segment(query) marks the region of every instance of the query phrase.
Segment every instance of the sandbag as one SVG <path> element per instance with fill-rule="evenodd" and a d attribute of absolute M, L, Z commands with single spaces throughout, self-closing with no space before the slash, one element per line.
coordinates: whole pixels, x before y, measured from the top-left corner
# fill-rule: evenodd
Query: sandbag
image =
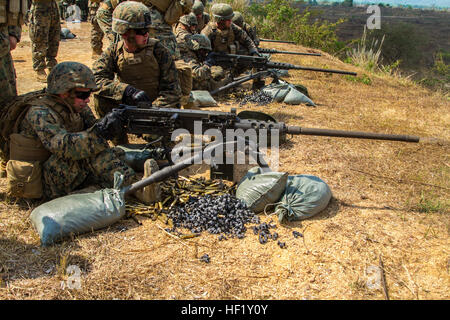
<path fill-rule="evenodd" d="M 288 173 L 278 172 L 263 172 L 260 167 L 255 167 L 250 169 L 240 182 L 236 191 L 236 197 L 246 203 L 247 207 L 254 212 L 257 213 L 263 212 L 267 205 L 276 203 L 282 195 L 285 189 L 288 176 Z"/>
<path fill-rule="evenodd" d="M 314 106 L 316 106 L 312 100 L 307 96 L 298 90 L 295 85 L 279 80 L 279 83 L 273 83 L 262 88 L 260 90 L 270 96 L 273 100 L 277 102 L 290 104 L 294 105 L 303 104 Z"/>
<path fill-rule="evenodd" d="M 78 235 L 109 226 L 124 217 L 125 213 L 125 202 L 123 192 L 119 189 L 123 181 L 123 175 L 115 171 L 114 176 L 114 188 L 110 189 L 103 189 L 92 193 L 76 194 L 69 195 L 49 201 L 39 206 L 32 211 L 30 217 L 32 224 L 38 233 L 43 246 L 48 246 L 68 238 L 72 235 Z"/>
<path fill-rule="evenodd" d="M 208 91 L 204 90 L 194 90 L 191 92 L 192 96 L 193 102 L 192 102 L 195 107 L 214 107 L 218 105 L 216 101 Z"/>
<path fill-rule="evenodd" d="M 307 219 L 317 214 L 326 208 L 332 196 L 330 188 L 324 181 L 317 177 L 312 175 L 297 175 L 288 177 L 286 187 L 279 204 L 275 208 L 275 214 L 277 214 L 280 222 L 284 219 L 291 221 Z"/>

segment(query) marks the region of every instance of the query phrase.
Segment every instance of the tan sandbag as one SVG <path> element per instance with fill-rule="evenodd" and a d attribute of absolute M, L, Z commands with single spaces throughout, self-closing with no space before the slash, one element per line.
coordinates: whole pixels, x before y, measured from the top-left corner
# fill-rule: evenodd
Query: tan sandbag
<path fill-rule="evenodd" d="M 7 195 L 19 198 L 34 199 L 41 198 L 43 194 L 42 183 L 42 173 L 41 166 L 39 161 L 30 162 L 26 161 L 9 160 L 6 167 L 7 173 Z"/>
<path fill-rule="evenodd" d="M 17 133 L 10 134 L 10 160 L 29 161 L 39 161 L 44 162 L 50 157 L 51 153 L 46 149 L 45 149 L 40 140 L 29 138 Z"/>

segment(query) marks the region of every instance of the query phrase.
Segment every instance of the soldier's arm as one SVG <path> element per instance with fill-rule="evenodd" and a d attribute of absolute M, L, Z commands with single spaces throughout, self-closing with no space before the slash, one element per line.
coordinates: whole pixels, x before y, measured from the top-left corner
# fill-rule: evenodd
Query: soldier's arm
<path fill-rule="evenodd" d="M 69 132 L 61 125 L 57 115 L 47 107 L 43 106 L 33 106 L 27 113 L 25 119 L 30 125 L 46 149 L 58 157 L 67 159 L 78 160 L 85 159 L 93 156 L 106 149 L 108 146 L 107 142 L 96 134 L 92 127 L 84 131 L 78 132 Z"/>
<path fill-rule="evenodd" d="M 194 80 L 196 81 L 200 81 L 207 80 L 211 79 L 211 68 L 207 65 L 196 60 L 196 58 L 187 54 L 185 55 L 184 61 L 188 63 L 192 70 L 192 75 Z"/>
<path fill-rule="evenodd" d="M 123 94 L 128 84 L 120 82 L 115 79 L 116 69 L 117 64 L 116 49 L 117 44 L 111 44 L 100 57 L 100 58 L 95 61 L 92 69 L 95 77 L 96 83 L 102 88 L 96 93 L 100 95 L 106 96 L 119 101 L 122 100 Z"/>
<path fill-rule="evenodd" d="M 250 53 L 257 51 L 257 49 L 253 41 L 252 40 L 243 29 L 238 26 L 234 24 L 231 24 L 231 27 L 235 35 L 235 37 L 239 43 L 243 45 Z"/>
<path fill-rule="evenodd" d="M 154 49 L 154 54 L 158 62 L 160 70 L 159 89 L 158 97 L 153 103 L 153 105 L 163 107 L 171 107 L 175 106 L 180 103 L 180 99 L 182 95 L 181 88 L 176 67 L 173 59 L 169 51 L 159 42 L 156 42 Z"/>

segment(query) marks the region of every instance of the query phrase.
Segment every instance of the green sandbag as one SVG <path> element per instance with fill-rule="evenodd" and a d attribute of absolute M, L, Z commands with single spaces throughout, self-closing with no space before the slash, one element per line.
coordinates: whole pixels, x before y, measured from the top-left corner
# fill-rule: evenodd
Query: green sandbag
<path fill-rule="evenodd" d="M 285 103 L 293 105 L 304 104 L 314 106 L 316 106 L 312 100 L 306 95 L 299 91 L 297 87 L 291 84 L 284 81 L 279 80 L 279 83 L 273 83 L 269 85 L 262 88 L 261 90 L 265 93 L 269 95 L 274 101 L 279 102 Z"/>
<path fill-rule="evenodd" d="M 307 219 L 317 214 L 326 208 L 332 196 L 330 188 L 324 181 L 317 177 L 312 175 L 298 175 L 294 176 L 288 176 L 287 183 L 284 193 L 275 209 L 275 214 L 277 214 L 280 222 L 284 219 L 291 221 Z"/>
<path fill-rule="evenodd" d="M 124 217 L 125 213 L 125 202 L 123 192 L 119 189 L 123 181 L 123 175 L 115 171 L 114 176 L 114 188 L 110 189 L 103 189 L 92 193 L 76 194 L 69 195 L 49 201 L 39 206 L 32 211 L 30 217 L 32 224 L 37 231 L 40 237 L 42 246 L 48 246 L 68 238 L 72 235 L 82 234 L 109 226 Z"/>
<path fill-rule="evenodd" d="M 194 106 L 199 107 L 214 107 L 218 105 L 216 101 L 208 91 L 202 90 L 194 90 L 192 91 L 191 92 L 191 98 L 192 96 Z"/>
<path fill-rule="evenodd" d="M 273 204 L 279 200 L 285 189 L 288 176 L 288 173 L 276 172 L 263 172 L 260 167 L 255 167 L 250 169 L 240 182 L 236 191 L 236 197 L 246 203 L 247 207 L 254 212 L 257 213 L 263 212 L 265 208 L 268 204 Z"/>

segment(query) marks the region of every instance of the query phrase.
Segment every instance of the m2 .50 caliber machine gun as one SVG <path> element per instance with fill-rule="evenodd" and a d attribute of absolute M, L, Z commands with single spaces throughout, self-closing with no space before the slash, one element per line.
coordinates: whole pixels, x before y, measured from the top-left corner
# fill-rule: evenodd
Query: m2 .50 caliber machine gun
<path fill-rule="evenodd" d="M 231 69 L 240 70 L 253 68 L 258 70 L 260 70 L 249 75 L 234 79 L 234 81 L 224 86 L 210 92 L 213 95 L 228 90 L 252 79 L 259 78 L 271 77 L 275 80 L 278 80 L 278 70 L 303 70 L 308 71 L 330 73 L 350 75 L 356 76 L 358 73 L 347 71 L 307 67 L 287 63 L 270 61 L 267 57 L 260 57 L 212 52 L 207 56 L 213 63 L 226 69 Z"/>
<path fill-rule="evenodd" d="M 121 105 L 120 113 L 125 120 L 125 130 L 129 133 L 138 135 L 149 134 L 161 136 L 163 144 L 169 145 L 173 133 L 178 129 L 185 129 L 188 133 L 197 135 L 208 134 L 208 130 L 214 129 L 221 134 L 223 141 L 218 141 L 225 143 L 228 136 L 236 140 L 243 137 L 242 132 L 230 135 L 227 130 L 235 131 L 240 129 L 244 131 L 253 130 L 257 133 L 267 133 L 271 138 L 288 134 L 295 135 L 306 135 L 340 137 L 351 138 L 385 140 L 409 142 L 419 142 L 419 137 L 415 136 L 373 133 L 365 132 L 334 130 L 315 128 L 305 128 L 298 126 L 289 126 L 282 122 L 272 122 L 244 119 L 240 119 L 234 108 L 229 112 L 185 109 L 163 108 L 155 108 L 147 103 L 139 103 L 139 107 L 133 106 Z M 211 179 L 216 178 L 233 181 L 233 163 L 211 163 Z M 262 167 L 267 166 L 258 155 L 257 163 Z M 254 141 L 257 149 L 259 141 Z M 258 134 L 257 139 L 262 137 Z M 259 154 L 259 150 L 255 151 Z"/>

